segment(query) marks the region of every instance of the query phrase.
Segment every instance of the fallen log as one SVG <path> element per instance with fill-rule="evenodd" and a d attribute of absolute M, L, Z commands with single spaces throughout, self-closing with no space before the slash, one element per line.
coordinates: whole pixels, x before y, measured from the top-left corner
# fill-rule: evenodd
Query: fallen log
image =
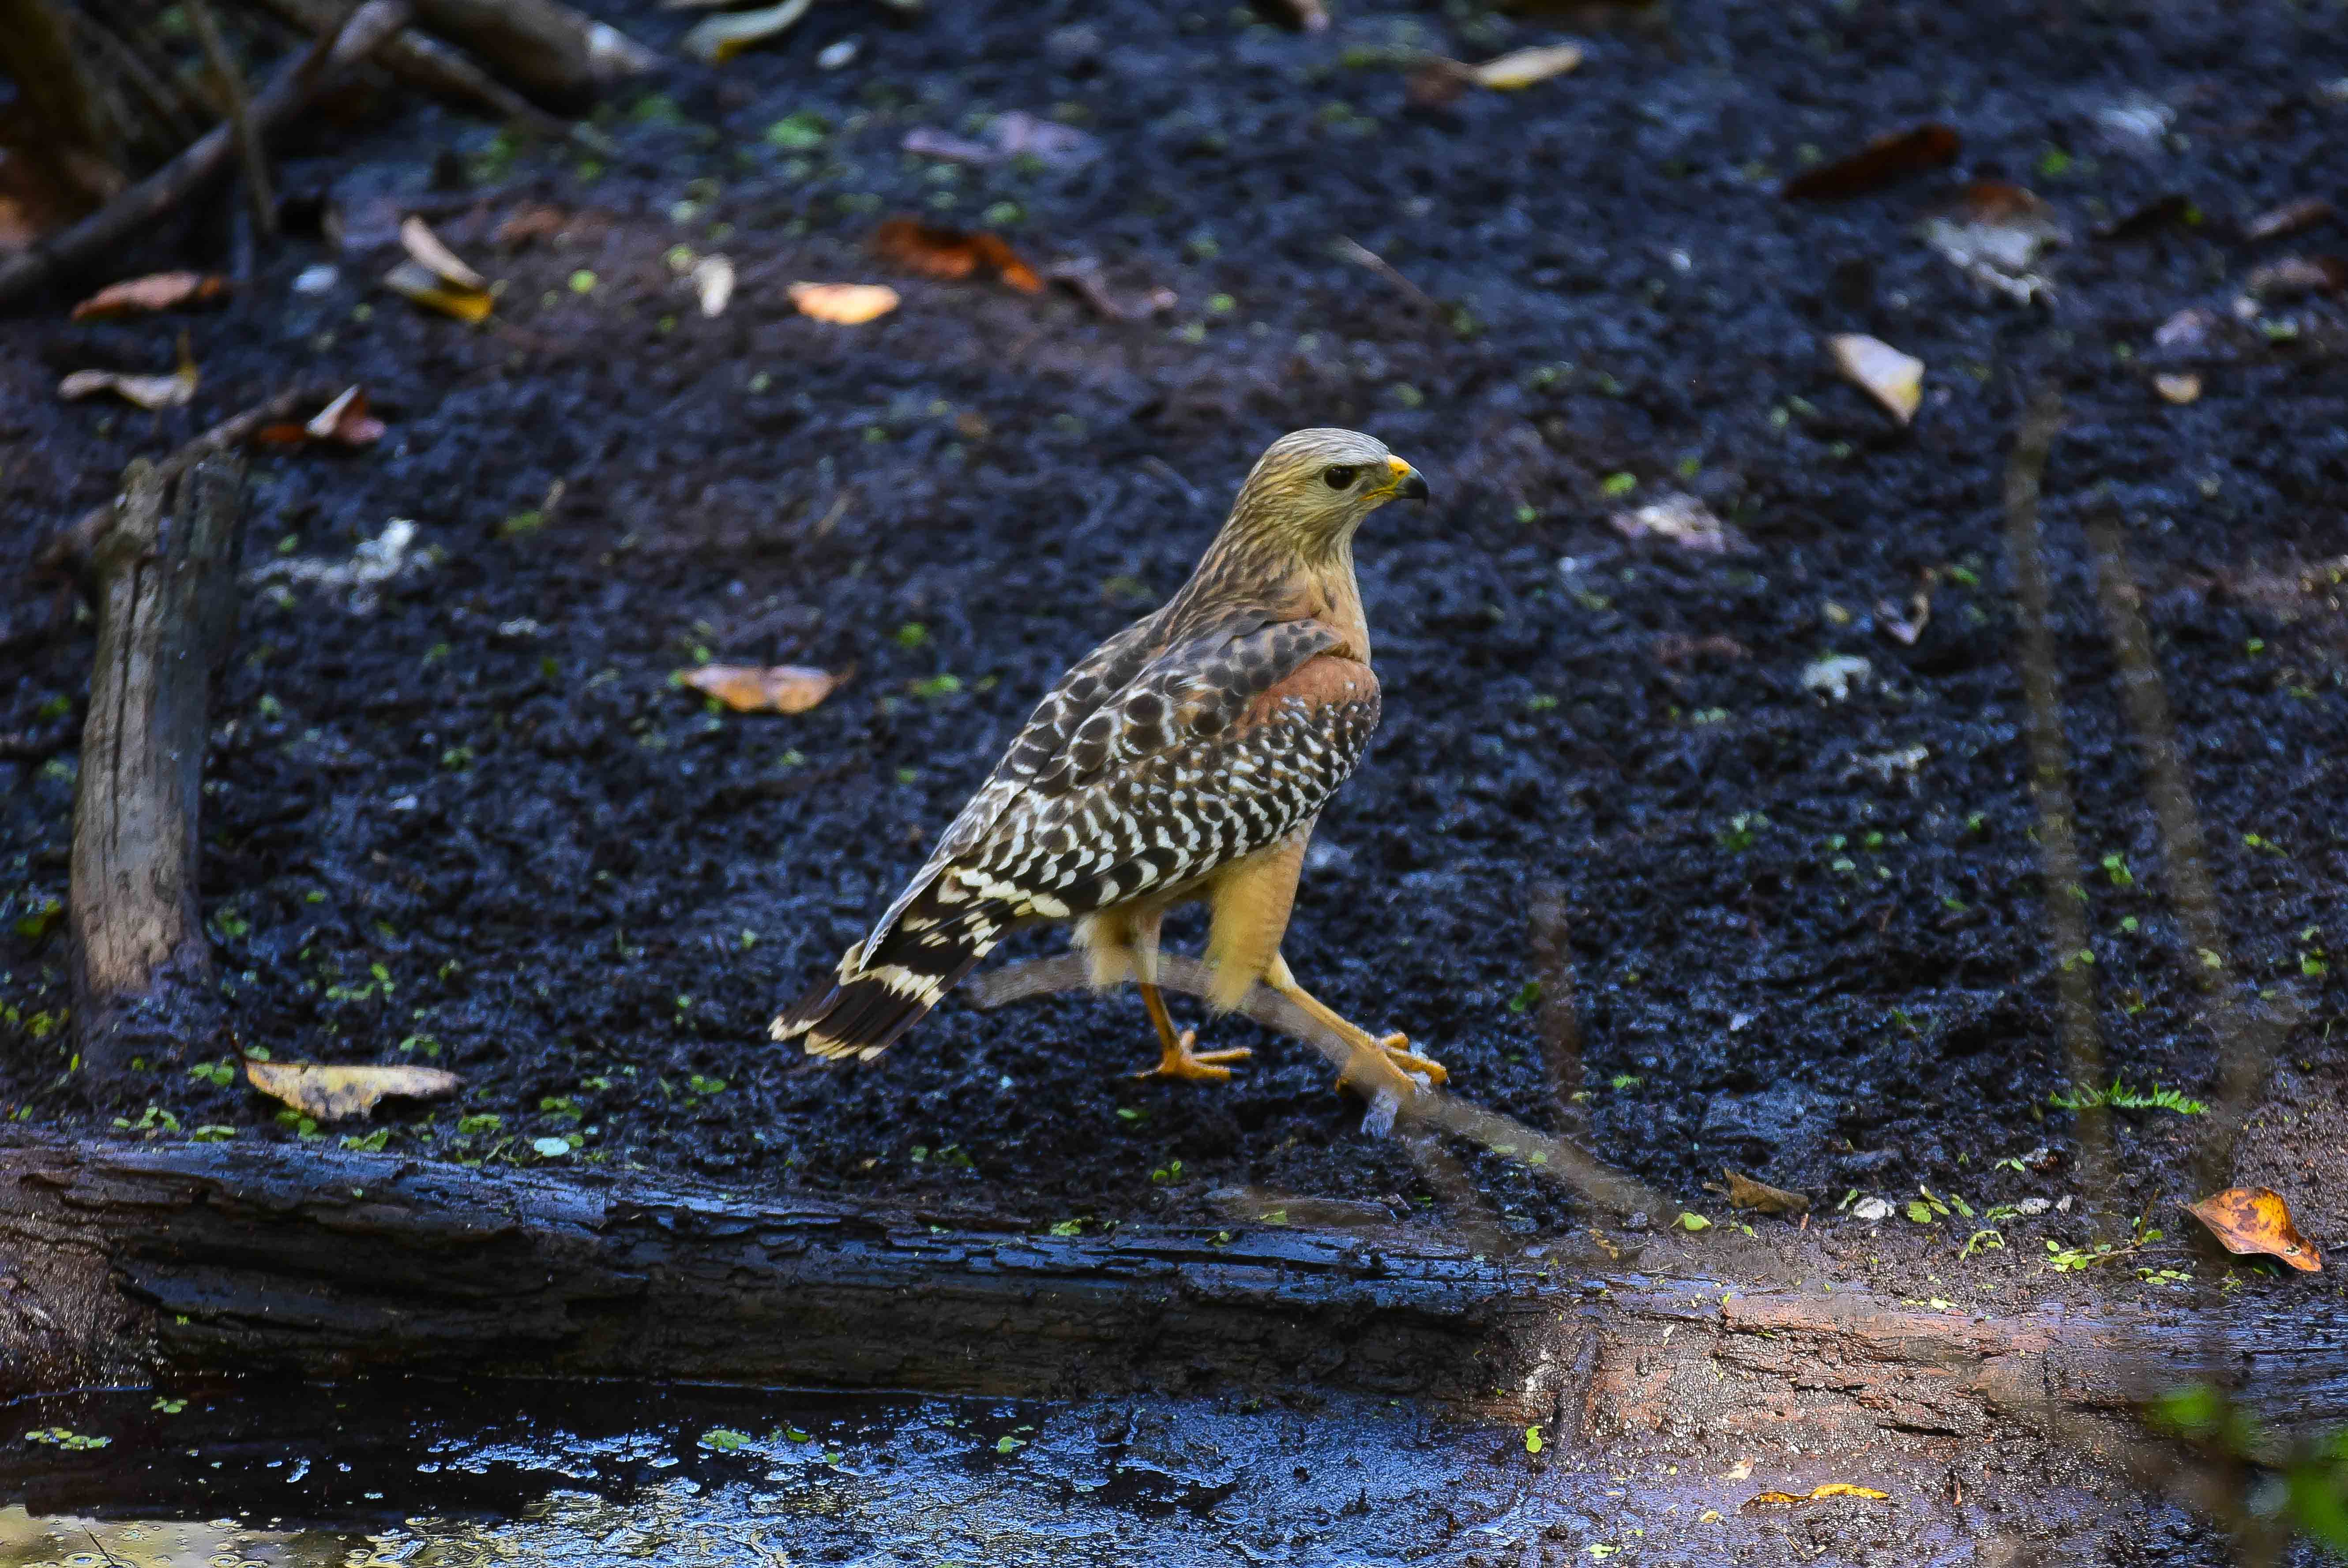
<path fill-rule="evenodd" d="M 232 634 L 243 497 L 242 456 L 211 449 L 173 475 L 143 459 L 134 462 L 88 560 L 98 609 L 97 645 L 77 783 L 69 903 L 75 1024 L 83 1075 L 90 1081 L 109 1080 L 139 1056 L 158 1057 L 201 1035 L 217 1003 L 197 902 L 198 825 L 211 677 Z"/>
<path fill-rule="evenodd" d="M 174 1375 L 236 1374 L 339 1379 L 369 1373 L 643 1378 L 1028 1397 L 1307 1385 L 1415 1399 L 1472 1418 L 1542 1423 L 1593 1441 L 1642 1434 L 1849 1442 L 1917 1432 L 1981 1437 L 2020 1424 L 2109 1429 L 2140 1400 L 2194 1377 L 2229 1387 L 2280 1430 L 2348 1421 L 2348 1323 L 2312 1297 L 2209 1321 L 2049 1307 L 1993 1318 L 1925 1310 L 1856 1291 L 1798 1290 L 1764 1280 L 1643 1275 L 1560 1245 L 1493 1258 L 1441 1236 L 1392 1226 L 1325 1233 L 1248 1225 L 1217 1231 L 1135 1224 L 1074 1236 L 1014 1220 L 718 1191 L 586 1172 L 469 1170 L 447 1162 L 275 1145 L 82 1140 L 18 1131 L 0 1139 L 0 1394 Z M 1697 1271 L 1752 1255 L 1679 1240 L 1673 1265 Z"/>

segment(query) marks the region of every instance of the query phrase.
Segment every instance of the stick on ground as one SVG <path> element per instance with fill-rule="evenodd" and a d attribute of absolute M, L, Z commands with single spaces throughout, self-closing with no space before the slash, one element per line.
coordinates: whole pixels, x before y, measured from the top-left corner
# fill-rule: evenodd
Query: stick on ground
<path fill-rule="evenodd" d="M 84 1074 L 95 1082 L 111 1078 L 138 1056 L 155 1060 L 204 1031 L 216 1004 L 197 902 L 198 823 L 211 670 L 225 654 L 233 624 L 236 558 L 243 499 L 242 455 L 212 450 L 171 480 L 143 459 L 130 465 L 112 517 L 91 558 L 99 603 L 97 645 L 77 788 L 68 918 L 73 937 L 74 1015 Z"/>

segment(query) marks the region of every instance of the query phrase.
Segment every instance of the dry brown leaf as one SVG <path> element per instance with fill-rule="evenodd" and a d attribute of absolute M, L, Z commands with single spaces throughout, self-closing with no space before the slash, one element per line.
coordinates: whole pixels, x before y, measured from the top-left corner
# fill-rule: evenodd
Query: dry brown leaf
<path fill-rule="evenodd" d="M 2187 1207 L 2188 1212 L 2203 1223 L 2226 1250 L 2236 1254 L 2272 1256 L 2302 1272 L 2319 1272 L 2322 1267 L 2322 1256 L 2315 1245 L 2299 1232 L 2283 1197 L 2264 1187 L 2237 1187 L 2220 1191 Z"/>
<path fill-rule="evenodd" d="M 1014 288 L 1031 294 L 1042 292 L 1044 280 L 999 236 L 986 232 L 968 232 L 924 223 L 908 216 L 888 219 L 876 229 L 870 242 L 877 255 L 922 276 L 945 280 L 964 279 L 983 272 L 991 273 Z"/>
<path fill-rule="evenodd" d="M 1837 1497 L 1848 1497 L 1880 1501 L 1888 1500 L 1890 1494 L 1884 1491 L 1850 1483 L 1830 1482 L 1816 1486 L 1808 1493 L 1796 1494 L 1775 1491 L 1766 1491 L 1750 1499 L 1745 1506 L 1789 1506 Z"/>
<path fill-rule="evenodd" d="M 1554 77 L 1573 71 L 1581 62 L 1584 54 L 1579 46 L 1570 44 L 1519 49 L 1468 68 L 1475 85 L 1496 90 L 1519 90 Z"/>
<path fill-rule="evenodd" d="M 2253 269 L 2245 282 L 2250 293 L 2264 299 L 2286 299 L 2315 293 L 2333 294 L 2348 284 L 2348 263 L 2336 256 L 2293 256 L 2283 257 Z"/>
<path fill-rule="evenodd" d="M 807 712 L 821 703 L 846 678 L 815 667 L 786 665 L 764 667 L 712 665 L 683 673 L 682 684 L 718 700 L 736 712 L 772 711 L 788 715 Z"/>
<path fill-rule="evenodd" d="M 448 283 L 424 264 L 409 259 L 395 265 L 383 278 L 383 284 L 415 303 L 470 324 L 478 324 L 491 313 L 494 298 L 486 291 Z"/>
<path fill-rule="evenodd" d="M 362 387 L 353 386 L 337 397 L 307 423 L 304 431 L 310 438 L 355 447 L 371 444 L 381 438 L 387 427 L 369 413 L 367 395 Z"/>
<path fill-rule="evenodd" d="M 569 215 L 559 208 L 543 204 L 536 204 L 522 209 L 501 221 L 491 234 L 492 243 L 501 250 L 515 250 L 540 239 L 550 238 L 559 233 L 569 222 Z"/>
<path fill-rule="evenodd" d="M 897 309 L 900 300 L 896 291 L 885 285 L 802 282 L 789 284 L 788 294 L 801 313 L 819 320 L 843 325 L 860 325 Z"/>
<path fill-rule="evenodd" d="M 109 285 L 75 306 L 70 318 L 76 321 L 166 311 L 184 304 L 208 302 L 226 294 L 230 285 L 225 276 L 176 270 L 123 281 Z"/>
<path fill-rule="evenodd" d="M 134 375 L 96 370 L 70 372 L 59 384 L 59 395 L 68 400 L 76 400 L 103 392 L 111 392 L 141 407 L 155 410 L 191 403 L 200 385 L 200 373 L 193 359 L 188 335 L 181 333 L 179 342 L 179 366 L 174 372 L 163 375 Z"/>
<path fill-rule="evenodd" d="M 1720 1169 L 1727 1185 L 1726 1195 L 1733 1207 L 1778 1214 L 1796 1214 L 1808 1212 L 1811 1202 L 1806 1195 L 1776 1188 L 1724 1166 Z"/>
<path fill-rule="evenodd" d="M 448 249 L 420 216 L 411 215 L 402 221 L 398 239 L 408 256 L 445 282 L 470 291 L 486 292 L 489 282 Z"/>
<path fill-rule="evenodd" d="M 722 254 L 701 258 L 693 265 L 691 279 L 704 317 L 714 318 L 725 313 L 735 288 L 736 273 L 732 262 Z"/>
<path fill-rule="evenodd" d="M 2329 220 L 2335 213 L 2333 202 L 2319 197 L 2308 197 L 2285 203 L 2258 215 L 2244 225 L 2243 235 L 2246 240 L 2255 242 L 2280 237 Z"/>
<path fill-rule="evenodd" d="M 444 1069 L 401 1066 L 295 1064 L 245 1059 L 247 1080 L 257 1089 L 322 1122 L 366 1115 L 384 1098 L 436 1099 L 453 1093 L 461 1082 L 456 1075 Z"/>
<path fill-rule="evenodd" d="M 1921 382 L 1924 363 L 1866 335 L 1846 334 L 1830 337 L 1828 346 L 1837 364 L 1848 377 L 1870 394 L 1904 425 L 1910 421 L 1921 403 Z"/>
<path fill-rule="evenodd" d="M 1958 132 L 1943 124 L 1929 123 L 1902 131 L 1879 136 L 1857 152 L 1790 179 L 1780 188 L 1780 197 L 1788 200 L 1828 200 L 1844 198 L 1876 190 L 1910 173 L 1953 162 L 1962 144 Z"/>
<path fill-rule="evenodd" d="M 2199 375 L 2188 373 L 2160 373 L 2153 377 L 2154 388 L 2162 398 L 2174 405 L 2188 405 L 2197 400 L 2202 393 L 2202 382 Z"/>

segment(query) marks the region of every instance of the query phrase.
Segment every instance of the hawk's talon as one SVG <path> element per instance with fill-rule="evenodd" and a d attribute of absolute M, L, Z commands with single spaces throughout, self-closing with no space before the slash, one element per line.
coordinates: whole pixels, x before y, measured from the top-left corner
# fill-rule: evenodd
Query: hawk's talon
<path fill-rule="evenodd" d="M 1251 1047 L 1231 1047 L 1204 1052 L 1193 1051 L 1197 1032 L 1184 1029 L 1178 1038 L 1164 1047 L 1159 1065 L 1130 1075 L 1136 1078 L 1166 1078 L 1200 1082 L 1228 1082 L 1233 1075 L 1230 1067 L 1220 1064 L 1246 1060 L 1253 1055 Z"/>
<path fill-rule="evenodd" d="M 1410 1050 L 1407 1034 L 1394 1031 L 1375 1042 L 1397 1068 L 1406 1075 L 1424 1075 L 1433 1086 L 1448 1082 L 1448 1071 L 1440 1062 Z"/>
<path fill-rule="evenodd" d="M 1383 1090 L 1406 1100 L 1413 1092 L 1447 1081 L 1448 1072 L 1439 1062 L 1409 1050 L 1407 1035 L 1397 1032 L 1377 1038 L 1366 1038 L 1338 1075 L 1339 1086 L 1353 1086 L 1374 1099 Z"/>

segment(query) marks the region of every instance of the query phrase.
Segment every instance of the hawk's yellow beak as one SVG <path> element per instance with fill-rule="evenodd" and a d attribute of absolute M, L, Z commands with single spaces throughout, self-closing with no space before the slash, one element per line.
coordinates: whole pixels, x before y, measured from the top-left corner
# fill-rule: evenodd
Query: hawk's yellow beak
<path fill-rule="evenodd" d="M 1393 473 L 1388 491 L 1404 499 L 1425 501 L 1429 498 L 1429 490 L 1424 479 L 1412 465 L 1401 459 L 1390 456 L 1388 461 Z"/>

